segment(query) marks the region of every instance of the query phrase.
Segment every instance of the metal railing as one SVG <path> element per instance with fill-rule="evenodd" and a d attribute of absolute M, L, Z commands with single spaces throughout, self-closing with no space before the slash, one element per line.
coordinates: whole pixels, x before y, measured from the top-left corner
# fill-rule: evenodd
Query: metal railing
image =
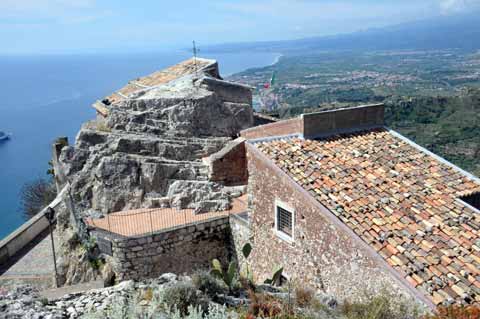
<path fill-rule="evenodd" d="M 145 209 L 138 209 L 113 213 L 98 219 L 90 218 L 85 221 L 91 227 L 124 237 L 128 237 L 141 236 L 161 232 L 168 231 L 179 228 L 183 228 L 187 226 L 206 222 L 217 219 L 229 217 L 232 214 L 244 214 L 246 211 L 246 198 L 237 198 L 232 200 L 232 204 L 229 210 L 200 213 L 196 214 L 194 209 L 163 208 Z"/>

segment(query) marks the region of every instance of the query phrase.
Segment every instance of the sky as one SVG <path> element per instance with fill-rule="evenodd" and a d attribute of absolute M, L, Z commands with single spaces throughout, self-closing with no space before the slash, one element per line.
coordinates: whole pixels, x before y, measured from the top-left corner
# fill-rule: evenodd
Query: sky
<path fill-rule="evenodd" d="M 115 0 L 0 0 L 0 54 L 26 54 L 140 51 L 165 50 L 188 47 L 194 38 L 200 46 L 221 43 L 296 39 L 300 38 L 353 32 L 437 16 L 456 14 L 480 8 L 480 0 L 275 0 L 141 0 L 137 1 Z"/>

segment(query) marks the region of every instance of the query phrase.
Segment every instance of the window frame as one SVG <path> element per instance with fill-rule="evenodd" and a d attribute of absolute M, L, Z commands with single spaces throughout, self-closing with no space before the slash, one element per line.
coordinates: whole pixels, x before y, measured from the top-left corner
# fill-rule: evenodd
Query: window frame
<path fill-rule="evenodd" d="M 295 234 L 295 209 L 286 203 L 278 199 L 275 199 L 274 204 L 274 221 L 275 219 L 274 230 L 276 236 L 285 241 L 290 243 L 294 242 Z M 278 208 L 280 208 L 287 211 L 291 213 L 292 219 L 292 234 L 291 236 L 284 232 L 278 229 Z"/>

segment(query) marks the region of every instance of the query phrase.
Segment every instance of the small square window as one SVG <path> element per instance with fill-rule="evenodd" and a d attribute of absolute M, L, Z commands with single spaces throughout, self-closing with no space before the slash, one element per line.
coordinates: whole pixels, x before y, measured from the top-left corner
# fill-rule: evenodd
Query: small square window
<path fill-rule="evenodd" d="M 480 192 L 476 193 L 473 193 L 473 194 L 461 197 L 460 200 L 472 207 L 476 209 L 476 210 L 480 210 Z"/>
<path fill-rule="evenodd" d="M 279 237 L 288 241 L 292 241 L 294 237 L 294 210 L 285 204 L 279 201 L 275 201 L 275 229 Z"/>

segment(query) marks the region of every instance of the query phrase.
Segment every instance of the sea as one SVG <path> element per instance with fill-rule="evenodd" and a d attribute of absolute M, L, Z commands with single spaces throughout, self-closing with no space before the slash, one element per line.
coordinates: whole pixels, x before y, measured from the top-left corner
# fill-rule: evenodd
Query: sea
<path fill-rule="evenodd" d="M 20 206 L 20 193 L 23 185 L 39 178 L 47 178 L 48 162 L 51 158 L 51 144 L 58 136 L 67 136 L 72 145 L 82 123 L 96 116 L 91 104 L 95 101 L 104 97 L 125 85 L 128 81 L 164 68 L 191 57 L 190 53 L 183 51 L 171 52 L 123 54 L 46 55 L 38 56 L 0 56 L 0 130 L 12 134 L 11 140 L 0 143 L 0 240 L 13 231 L 25 221 Z M 275 53 L 254 53 L 250 52 L 220 53 L 209 52 L 201 57 L 216 59 L 219 63 L 221 73 L 223 77 L 251 68 L 265 66 L 274 63 L 280 55 Z"/>

